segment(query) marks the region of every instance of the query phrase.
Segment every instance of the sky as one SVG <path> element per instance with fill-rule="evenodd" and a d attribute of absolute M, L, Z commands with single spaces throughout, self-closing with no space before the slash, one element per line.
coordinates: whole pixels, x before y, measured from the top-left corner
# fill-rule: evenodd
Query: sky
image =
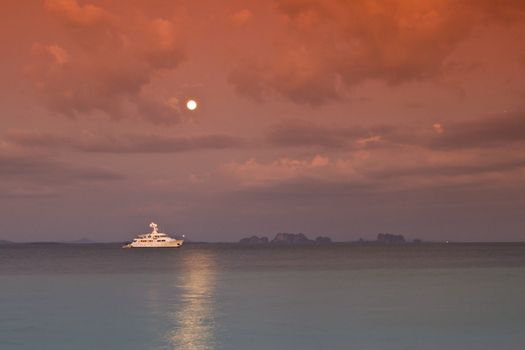
<path fill-rule="evenodd" d="M 84 237 L 99 241 L 122 241 L 149 230 L 148 223 L 155 220 L 163 231 L 197 241 L 234 241 L 253 234 L 273 237 L 278 232 L 301 232 L 309 236 L 327 235 L 337 240 L 373 239 L 382 231 L 433 241 L 525 241 L 525 28 L 525 2 L 520 0 L 363 0 L 357 1 L 327 0 L 207 1 L 3 0 L 0 16 L 0 239 L 19 241 L 74 240 Z M 197 100 L 198 108 L 192 112 L 184 106 L 189 99 Z"/>

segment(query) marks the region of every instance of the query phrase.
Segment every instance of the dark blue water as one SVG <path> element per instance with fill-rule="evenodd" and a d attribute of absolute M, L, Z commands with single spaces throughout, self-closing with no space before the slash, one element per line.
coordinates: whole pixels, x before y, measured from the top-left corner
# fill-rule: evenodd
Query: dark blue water
<path fill-rule="evenodd" d="M 186 245 L 180 249 L 122 249 L 117 245 L 39 245 L 0 246 L 0 349 L 331 349 L 525 349 L 525 244 L 367 246 L 362 245 L 301 246 L 297 247 L 249 247 L 221 244 Z"/>

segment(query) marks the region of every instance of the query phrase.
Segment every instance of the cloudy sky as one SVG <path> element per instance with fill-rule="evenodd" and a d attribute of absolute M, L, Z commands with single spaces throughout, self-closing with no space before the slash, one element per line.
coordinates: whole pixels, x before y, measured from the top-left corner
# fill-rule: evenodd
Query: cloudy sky
<path fill-rule="evenodd" d="M 428 240 L 525 240 L 525 2 L 518 0 L 368 0 L 354 1 L 332 0 L 205 1 L 9 0 L 2 2 L 0 39 L 2 44 L 0 72 L 0 238 L 21 241 L 89 238 L 102 241 L 125 240 L 146 229 L 152 219 L 169 233 L 184 233 L 192 240 L 229 241 L 253 234 L 273 236 L 277 232 L 302 232 L 312 237 L 321 234 L 340 240 L 371 239 L 379 232 L 399 233 Z M 187 99 L 195 99 L 200 106 L 194 112 L 185 109 Z"/>

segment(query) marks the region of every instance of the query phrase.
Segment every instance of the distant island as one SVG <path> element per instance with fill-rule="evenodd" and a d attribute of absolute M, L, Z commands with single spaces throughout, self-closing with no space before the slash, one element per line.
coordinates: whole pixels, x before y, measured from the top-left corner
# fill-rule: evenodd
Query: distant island
<path fill-rule="evenodd" d="M 329 244 L 333 241 L 328 237 L 323 236 L 319 236 L 313 240 L 310 239 L 302 233 L 277 233 L 273 239 L 269 241 L 268 237 L 260 237 L 255 235 L 241 239 L 238 243 L 247 245 L 262 244 L 279 244 L 283 245 L 290 244 Z"/>
<path fill-rule="evenodd" d="M 248 245 L 274 244 L 281 245 L 292 245 L 315 244 L 327 244 L 336 243 L 338 242 L 333 242 L 331 238 L 326 236 L 319 236 L 314 239 L 310 239 L 302 233 L 277 233 L 271 241 L 268 237 L 253 235 L 249 237 L 243 238 L 238 241 L 239 244 Z M 353 242 L 345 242 L 347 243 L 380 244 L 399 244 L 422 243 L 420 239 L 407 240 L 403 235 L 399 234 L 383 233 L 378 233 L 376 240 L 366 240 L 360 239 Z"/>
<path fill-rule="evenodd" d="M 418 243 L 422 243 L 422 240 L 416 238 L 410 241 L 406 239 L 403 235 L 399 234 L 383 233 L 379 233 L 375 241 L 371 241 L 369 242 L 361 240 L 361 242 L 371 243 L 386 244 L 401 244 Z"/>

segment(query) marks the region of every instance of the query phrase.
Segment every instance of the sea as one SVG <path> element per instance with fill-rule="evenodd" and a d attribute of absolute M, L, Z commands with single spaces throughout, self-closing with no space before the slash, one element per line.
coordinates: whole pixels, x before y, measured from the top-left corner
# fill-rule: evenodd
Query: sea
<path fill-rule="evenodd" d="M 0 246 L 0 349 L 78 350 L 107 349 L 181 349 L 185 350 L 222 349 L 318 349 L 481 350 L 525 350 L 525 244 L 414 244 L 398 245 L 342 244 L 295 246 L 220 244 L 188 244 L 179 249 L 123 249 L 116 244 L 21 244 Z"/>

